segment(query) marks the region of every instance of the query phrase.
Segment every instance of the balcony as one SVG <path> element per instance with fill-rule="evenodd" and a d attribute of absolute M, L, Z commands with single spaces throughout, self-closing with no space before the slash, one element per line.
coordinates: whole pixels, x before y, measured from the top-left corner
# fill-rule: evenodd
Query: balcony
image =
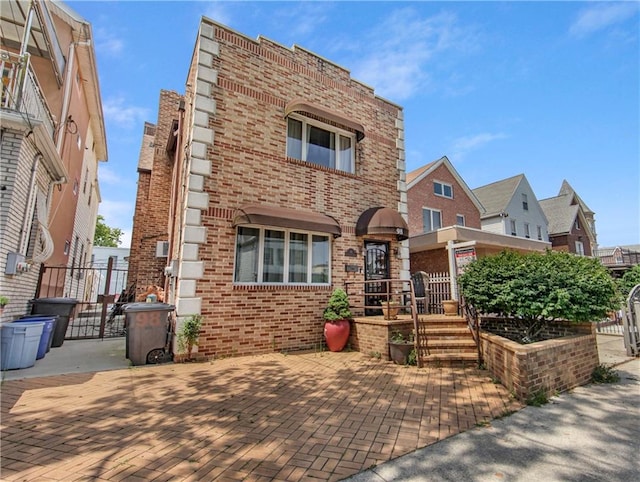
<path fill-rule="evenodd" d="M 2 74 L 2 89 L 0 106 L 4 110 L 13 111 L 23 117 L 24 121 L 30 125 L 35 121 L 42 124 L 45 131 L 52 140 L 55 128 L 55 122 L 29 61 L 29 54 L 21 56 L 11 52 L 0 50 L 0 70 Z"/>

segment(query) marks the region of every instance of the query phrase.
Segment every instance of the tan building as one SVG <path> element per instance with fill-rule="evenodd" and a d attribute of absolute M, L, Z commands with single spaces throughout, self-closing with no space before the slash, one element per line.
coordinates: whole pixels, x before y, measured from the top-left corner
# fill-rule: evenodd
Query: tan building
<path fill-rule="evenodd" d="M 146 126 L 139 166 L 140 181 L 130 260 L 130 279 L 136 278 L 139 292 L 148 284 L 165 284 L 168 302 L 175 303 L 179 325 L 192 313 L 204 316 L 199 351 L 203 356 L 224 356 L 316 348 L 323 343 L 322 313 L 332 290 L 348 281 L 360 281 L 377 277 L 409 278 L 406 217 L 403 109 L 375 95 L 374 89 L 350 78 L 349 71 L 300 47 L 286 48 L 265 38 L 251 39 L 203 17 L 198 34 L 184 97 L 170 92 L 161 92 L 158 123 Z"/>
<path fill-rule="evenodd" d="M 2 294 L 11 299 L 4 316 L 9 317 L 26 313 L 28 300 L 35 296 L 39 269 L 42 263 L 59 266 L 78 266 L 86 264 L 90 259 L 99 199 L 97 176 L 98 162 L 107 160 L 107 149 L 91 28 L 90 24 L 61 2 L 2 1 L 2 32 L 0 57 L 2 76 L 2 162 L 1 166 L 2 180 L 0 219 L 0 275 L 2 279 Z M 82 280 L 70 275 L 49 280 L 40 292 L 44 296 L 64 296 L 71 292 L 79 293 L 77 286 Z"/>

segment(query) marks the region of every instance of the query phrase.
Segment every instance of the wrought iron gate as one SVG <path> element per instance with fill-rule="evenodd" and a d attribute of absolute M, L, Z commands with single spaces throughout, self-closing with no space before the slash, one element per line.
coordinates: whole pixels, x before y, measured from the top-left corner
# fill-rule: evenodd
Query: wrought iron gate
<path fill-rule="evenodd" d="M 631 290 L 627 299 L 623 316 L 624 330 L 624 340 L 626 351 L 628 356 L 640 356 L 640 285 L 637 285 Z"/>
<path fill-rule="evenodd" d="M 34 298 L 64 297 L 76 299 L 78 303 L 75 308 L 69 323 L 65 339 L 86 339 L 107 338 L 124 336 L 124 315 L 122 311 L 122 305 L 128 302 L 135 301 L 135 285 L 128 282 L 127 277 L 127 269 L 114 268 L 113 259 L 109 258 L 107 266 L 75 267 L 41 266 L 37 288 Z"/>

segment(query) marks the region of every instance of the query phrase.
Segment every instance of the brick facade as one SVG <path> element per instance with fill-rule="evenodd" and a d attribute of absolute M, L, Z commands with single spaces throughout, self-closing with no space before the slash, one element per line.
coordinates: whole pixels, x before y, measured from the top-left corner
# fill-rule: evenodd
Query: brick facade
<path fill-rule="evenodd" d="M 178 110 L 182 96 L 175 92 L 163 91 L 160 94 L 157 124 L 145 126 L 145 134 L 141 154 L 141 161 L 138 168 L 138 185 L 134 215 L 128 277 L 129 283 L 136 282 L 137 293 L 143 293 L 148 285 L 156 285 L 165 288 L 164 268 L 167 264 L 167 257 L 156 257 L 157 242 L 169 241 L 169 228 L 168 224 L 174 171 L 174 159 L 172 153 L 166 151 L 167 141 L 173 133 L 174 121 L 178 116 Z"/>
<path fill-rule="evenodd" d="M 485 332 L 481 333 L 482 351 L 487 368 L 500 382 L 520 399 L 525 400 L 541 390 L 548 396 L 571 389 L 589 382 L 593 370 L 599 363 L 594 324 L 582 325 L 582 333 L 571 336 L 522 345 L 502 337 Z"/>
<path fill-rule="evenodd" d="M 408 223 L 410 232 L 412 236 L 418 235 L 425 232 L 423 222 L 423 207 L 441 211 L 442 227 L 456 225 L 457 215 L 463 215 L 465 219 L 465 226 L 481 229 L 480 213 L 477 207 L 462 186 L 448 168 L 446 164 L 442 163 L 428 175 L 409 188 L 407 192 L 409 217 Z M 453 195 L 452 199 L 434 194 L 434 181 L 438 181 L 452 186 Z"/>
<path fill-rule="evenodd" d="M 350 78 L 348 71 L 299 47 L 288 49 L 266 39 L 253 40 L 203 18 L 188 79 L 184 117 L 177 117 L 181 125 L 177 162 L 161 173 L 156 171 L 160 160 L 155 158 L 149 182 L 142 172 L 137 203 L 153 199 L 161 184 L 165 194 L 172 192 L 171 185 L 185 185 L 185 190 L 172 191 L 177 195 L 171 207 L 159 198 L 164 219 L 144 220 L 149 237 L 155 229 L 168 236 L 167 217 L 173 211 L 172 257 L 178 267 L 167 284 L 169 301 L 175 303 L 179 328 L 183 319 L 196 312 L 204 317 L 198 350 L 201 357 L 214 357 L 317 348 L 324 343 L 322 312 L 333 288 L 363 278 L 364 259 L 361 254 L 365 239 L 389 242 L 389 253 L 399 252 L 390 258 L 392 277 L 408 276 L 408 250 L 392 235 L 355 236 L 355 226 L 360 214 L 370 207 L 385 206 L 406 214 L 406 204 L 402 202 L 404 190 L 403 120 L 401 108 L 376 96 L 372 89 Z M 252 203 L 329 215 L 339 223 L 343 235 L 331 241 L 331 285 L 290 285 L 234 284 L 236 229 L 232 223 L 237 209 Z M 297 98 L 362 124 L 366 136 L 356 144 L 355 172 L 351 174 L 286 157 L 287 120 L 284 107 Z M 134 245 L 144 236 L 137 226 L 144 211 L 137 204 L 131 258 L 139 284 L 142 279 L 142 257 L 134 261 Z M 157 133 L 158 147 L 164 148 L 169 133 Z M 169 117 L 176 120 L 176 114 L 160 112 L 158 126 Z M 347 265 L 360 267 L 357 272 L 346 271 Z M 154 184 L 156 174 L 165 179 Z"/>

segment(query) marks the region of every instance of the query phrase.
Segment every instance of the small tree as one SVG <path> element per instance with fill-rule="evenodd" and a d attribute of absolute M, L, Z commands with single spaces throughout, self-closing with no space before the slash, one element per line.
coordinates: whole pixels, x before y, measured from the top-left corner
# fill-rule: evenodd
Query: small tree
<path fill-rule="evenodd" d="M 347 294 L 342 288 L 336 288 L 333 292 L 323 313 L 323 318 L 328 321 L 335 321 L 345 319 L 352 319 L 352 314 L 349 308 L 349 303 Z"/>
<path fill-rule="evenodd" d="M 192 315 L 184 321 L 178 333 L 177 339 L 178 347 L 181 353 L 186 353 L 187 357 L 187 360 L 191 360 L 192 356 L 193 347 L 199 345 L 199 337 L 202 321 L 201 315 L 196 315 Z"/>
<path fill-rule="evenodd" d="M 96 227 L 94 237 L 94 246 L 111 247 L 118 247 L 121 243 L 122 232 L 120 228 L 112 228 L 105 224 L 103 215 L 97 215 Z"/>
<path fill-rule="evenodd" d="M 459 279 L 461 291 L 467 301 L 486 314 L 494 314 L 519 320 L 523 333 L 523 339 L 535 340 L 547 323 L 560 319 L 576 322 L 586 322 L 601 319 L 616 306 L 616 291 L 612 280 L 607 271 L 597 259 L 577 256 L 568 253 L 548 251 L 544 254 L 538 253 L 523 254 L 505 251 L 497 255 L 482 257 L 470 264 Z"/>

